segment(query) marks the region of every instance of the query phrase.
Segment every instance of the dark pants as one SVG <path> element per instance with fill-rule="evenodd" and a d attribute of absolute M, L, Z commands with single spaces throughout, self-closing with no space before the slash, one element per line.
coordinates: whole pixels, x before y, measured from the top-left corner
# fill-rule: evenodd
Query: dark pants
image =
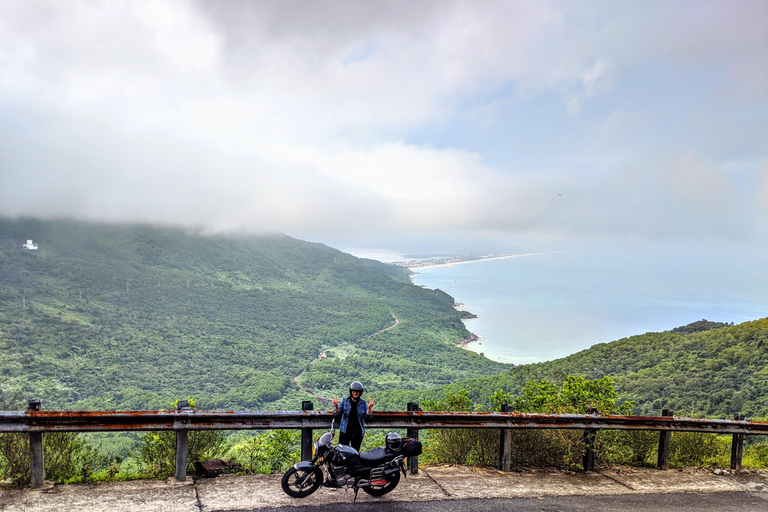
<path fill-rule="evenodd" d="M 358 431 L 348 433 L 340 432 L 339 435 L 339 444 L 349 445 L 359 451 L 360 449 L 363 438 L 363 435 Z"/>

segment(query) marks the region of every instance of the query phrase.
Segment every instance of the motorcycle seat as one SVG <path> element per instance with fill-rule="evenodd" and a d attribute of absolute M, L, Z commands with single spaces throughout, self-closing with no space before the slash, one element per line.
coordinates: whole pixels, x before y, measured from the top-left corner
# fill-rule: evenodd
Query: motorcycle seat
<path fill-rule="evenodd" d="M 362 463 L 369 466 L 375 466 L 389 462 L 394 459 L 396 455 L 391 453 L 387 453 L 384 447 L 373 449 L 359 454 Z"/>

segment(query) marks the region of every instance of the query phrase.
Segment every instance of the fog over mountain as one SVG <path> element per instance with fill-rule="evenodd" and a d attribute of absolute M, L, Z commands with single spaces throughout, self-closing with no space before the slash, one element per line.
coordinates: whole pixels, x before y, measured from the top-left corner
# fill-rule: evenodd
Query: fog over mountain
<path fill-rule="evenodd" d="M 671 240 L 707 253 L 727 246 L 758 259 L 768 256 L 768 3 L 762 1 L 538 2 L 486 1 L 363 2 L 289 1 L 20 2 L 0 0 L 0 214 L 182 225 L 213 232 L 279 232 L 339 246 L 412 247 L 479 251 L 611 245 L 666 246 Z"/>

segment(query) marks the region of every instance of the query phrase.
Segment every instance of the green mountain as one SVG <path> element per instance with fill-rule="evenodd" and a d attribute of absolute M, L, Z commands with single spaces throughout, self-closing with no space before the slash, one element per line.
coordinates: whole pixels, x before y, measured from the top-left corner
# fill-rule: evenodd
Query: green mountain
<path fill-rule="evenodd" d="M 455 346 L 469 336 L 449 294 L 412 285 L 405 269 L 355 257 L 320 244 L 304 242 L 282 235 L 251 237 L 204 236 L 173 229 L 25 219 L 0 219 L 0 390 L 16 390 L 24 397 L 42 398 L 45 408 L 132 409 L 165 407 L 175 399 L 191 396 L 208 408 L 294 409 L 308 396 L 303 390 L 325 396 L 344 393 L 350 380 L 362 380 L 371 391 L 396 388 L 419 389 L 497 373 L 509 367 Z M 21 248 L 28 238 L 39 244 L 37 251 Z"/>
<path fill-rule="evenodd" d="M 678 415 L 687 415 L 732 418 L 736 412 L 755 417 L 768 414 L 768 317 L 758 320 L 730 326 L 703 321 L 662 333 L 648 333 L 594 346 L 564 358 L 542 363 L 518 366 L 498 375 L 473 379 L 431 390 L 419 391 L 394 391 L 382 393 L 380 403 L 396 409 L 406 402 L 440 398 L 450 391 L 465 389 L 476 402 L 487 403 L 490 395 L 501 388 L 515 397 L 526 382 L 534 379 L 561 380 L 568 375 L 577 375 L 592 379 L 611 376 L 620 400 L 631 400 L 635 405 L 634 414 L 659 415 L 663 408 L 671 409 Z"/>

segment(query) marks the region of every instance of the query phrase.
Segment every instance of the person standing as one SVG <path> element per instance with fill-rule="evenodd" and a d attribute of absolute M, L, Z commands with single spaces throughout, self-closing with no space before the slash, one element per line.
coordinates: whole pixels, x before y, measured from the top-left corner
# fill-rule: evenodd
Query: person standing
<path fill-rule="evenodd" d="M 371 413 L 374 403 L 373 397 L 368 404 L 362 397 L 364 389 L 363 385 L 358 381 L 350 383 L 349 390 L 349 396 L 343 399 L 340 405 L 337 398 L 333 395 L 334 419 L 342 418 L 339 428 L 340 433 L 339 438 L 339 443 L 351 446 L 359 451 L 365 432 L 365 422 L 371 419 Z"/>

